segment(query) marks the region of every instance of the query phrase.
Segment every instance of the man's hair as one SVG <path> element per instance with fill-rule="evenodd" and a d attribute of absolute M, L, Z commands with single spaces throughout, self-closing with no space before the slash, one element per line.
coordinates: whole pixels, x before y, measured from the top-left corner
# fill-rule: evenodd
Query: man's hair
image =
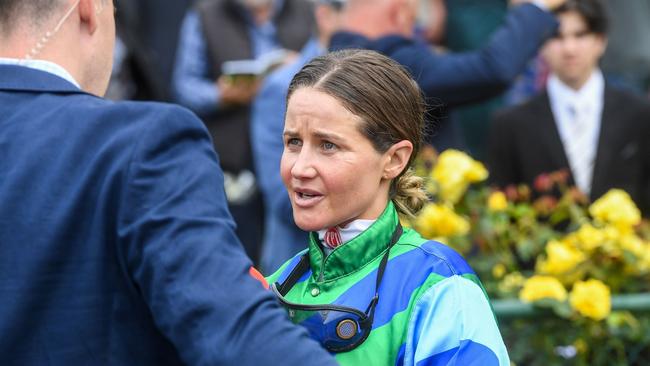
<path fill-rule="evenodd" d="M 53 12 L 62 2 L 62 0 L 0 0 L 0 30 L 4 36 L 12 31 L 16 24 L 17 20 L 22 19 L 29 19 L 31 23 L 38 26 L 48 19 Z"/>
<path fill-rule="evenodd" d="M 576 12 L 582 17 L 583 17 L 587 25 L 589 32 L 601 35 L 606 35 L 608 28 L 608 19 L 606 11 L 600 0 L 568 0 L 553 12 L 557 15 L 569 12 Z"/>

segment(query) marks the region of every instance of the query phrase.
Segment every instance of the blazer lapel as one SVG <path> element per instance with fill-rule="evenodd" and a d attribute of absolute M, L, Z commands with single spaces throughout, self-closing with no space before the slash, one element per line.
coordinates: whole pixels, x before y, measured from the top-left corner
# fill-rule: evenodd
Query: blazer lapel
<path fill-rule="evenodd" d="M 600 191 L 598 188 L 606 184 L 608 167 L 615 155 L 617 136 L 620 131 L 620 126 L 617 122 L 618 118 L 617 111 L 622 111 L 618 108 L 619 104 L 615 94 L 606 85 L 604 93 L 604 98 L 602 115 L 596 155 L 592 178 L 592 192 L 596 192 Z"/>
<path fill-rule="evenodd" d="M 538 98 L 538 102 L 536 105 L 536 113 L 533 114 L 538 121 L 537 125 L 541 128 L 530 133 L 539 134 L 540 143 L 544 145 L 548 155 L 548 156 L 543 159 L 549 159 L 553 162 L 553 166 L 560 168 L 569 167 L 569 163 L 559 133 L 550 105 L 549 98 L 547 92 L 545 92 Z"/>

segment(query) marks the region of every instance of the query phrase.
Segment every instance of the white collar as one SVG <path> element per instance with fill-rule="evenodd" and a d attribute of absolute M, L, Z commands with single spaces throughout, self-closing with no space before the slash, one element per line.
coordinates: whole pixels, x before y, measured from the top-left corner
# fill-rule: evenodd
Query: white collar
<path fill-rule="evenodd" d="M 603 75 L 600 69 L 595 69 L 585 84 L 578 90 L 573 89 L 561 81 L 554 73 L 550 75 L 547 85 L 547 89 L 551 103 L 556 106 L 571 105 L 594 107 L 593 103 L 603 100 L 604 89 L 605 83 Z"/>
<path fill-rule="evenodd" d="M 341 245 L 343 245 L 356 237 L 371 226 L 376 220 L 357 219 L 351 222 L 344 227 L 338 226 L 336 227 L 339 231 L 341 238 Z M 317 232 L 320 241 L 323 242 L 325 235 L 328 229 L 326 228 Z M 333 250 L 328 247 L 323 245 L 327 255 Z"/>
<path fill-rule="evenodd" d="M 53 62 L 44 60 L 31 60 L 8 58 L 4 58 L 0 57 L 0 64 L 22 66 L 46 72 L 57 76 L 62 78 L 76 86 L 77 88 L 81 89 L 79 84 L 70 73 L 61 66 Z"/>

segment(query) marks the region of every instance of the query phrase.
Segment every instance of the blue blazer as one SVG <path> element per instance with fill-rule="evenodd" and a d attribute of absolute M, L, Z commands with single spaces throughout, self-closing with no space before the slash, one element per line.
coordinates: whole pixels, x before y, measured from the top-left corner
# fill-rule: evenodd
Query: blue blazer
<path fill-rule="evenodd" d="M 269 291 L 249 274 L 251 265 L 234 233 L 234 225 L 225 203 L 222 174 L 206 128 L 191 112 L 176 106 L 150 103 L 112 102 L 84 93 L 57 76 L 23 67 L 0 65 L 0 285 L 0 364 L 9 365 L 220 365 L 333 364 L 328 355 L 299 328 L 292 325 Z"/>

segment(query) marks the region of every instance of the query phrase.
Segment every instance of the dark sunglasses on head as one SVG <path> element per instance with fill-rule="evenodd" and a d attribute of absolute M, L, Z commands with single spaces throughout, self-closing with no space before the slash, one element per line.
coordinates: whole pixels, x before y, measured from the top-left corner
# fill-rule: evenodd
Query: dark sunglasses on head
<path fill-rule="evenodd" d="M 368 337 L 372 329 L 375 309 L 379 299 L 379 289 L 389 257 L 390 249 L 397 241 L 403 232 L 402 227 L 398 224 L 393 234 L 390 242 L 377 270 L 375 293 L 365 311 L 354 308 L 339 305 L 327 304 L 310 305 L 294 303 L 287 300 L 285 296 L 297 282 L 308 270 L 310 265 L 309 254 L 305 253 L 298 264 L 291 272 L 283 283 L 274 283 L 271 287 L 281 304 L 286 308 L 292 321 L 306 327 L 312 338 L 319 341 L 328 351 L 337 353 L 350 351 L 362 344 Z"/>

